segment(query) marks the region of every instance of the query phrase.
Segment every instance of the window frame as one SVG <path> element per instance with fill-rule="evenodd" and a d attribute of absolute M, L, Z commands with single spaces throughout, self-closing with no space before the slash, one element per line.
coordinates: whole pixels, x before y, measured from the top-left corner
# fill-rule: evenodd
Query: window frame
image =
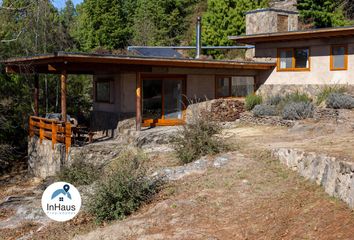
<path fill-rule="evenodd" d="M 277 71 L 280 72 L 286 72 L 307 71 L 311 71 L 311 49 L 312 48 L 304 46 L 306 47 L 302 47 L 284 48 L 277 48 Z M 309 66 L 306 68 L 295 68 L 296 64 L 295 51 L 297 49 L 307 49 L 308 51 L 308 60 Z M 284 50 L 291 50 L 292 52 L 292 67 L 290 68 L 280 68 L 280 52 Z"/>
<path fill-rule="evenodd" d="M 113 80 L 110 78 L 100 78 L 95 81 L 95 102 L 98 103 L 107 103 L 111 104 L 112 102 L 111 94 L 112 82 Z M 107 101 L 98 100 L 98 91 L 97 84 L 99 84 L 100 83 L 108 83 L 109 85 L 109 92 L 108 90 L 109 97 L 108 95 L 109 100 Z"/>
<path fill-rule="evenodd" d="M 253 95 L 255 92 L 256 87 L 257 79 L 256 81 L 256 76 L 250 75 L 215 75 L 215 99 L 225 99 L 230 98 L 243 99 L 247 96 L 243 97 L 238 97 L 232 96 L 232 77 L 253 77 L 254 81 L 254 88 Z M 218 93 L 218 79 L 220 79 L 221 78 L 228 78 L 229 83 L 228 92 L 227 96 L 219 96 Z"/>
<path fill-rule="evenodd" d="M 348 45 L 346 44 L 335 44 L 330 46 L 330 71 L 341 71 L 348 70 Z M 342 68 L 336 68 L 334 67 L 333 50 L 336 47 L 344 47 L 344 67 Z"/>

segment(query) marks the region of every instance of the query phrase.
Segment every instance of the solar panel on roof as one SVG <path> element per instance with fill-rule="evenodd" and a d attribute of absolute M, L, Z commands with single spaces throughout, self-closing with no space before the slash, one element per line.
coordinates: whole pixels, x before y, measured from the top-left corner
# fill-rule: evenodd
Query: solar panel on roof
<path fill-rule="evenodd" d="M 162 48 L 137 48 L 133 50 L 137 51 L 135 52 L 142 56 L 161 57 L 179 58 L 183 58 L 182 54 L 172 49 Z"/>

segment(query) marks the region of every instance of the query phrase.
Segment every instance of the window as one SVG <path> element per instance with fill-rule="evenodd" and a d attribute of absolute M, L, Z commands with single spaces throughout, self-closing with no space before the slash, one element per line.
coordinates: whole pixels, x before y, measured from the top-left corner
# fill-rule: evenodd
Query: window
<path fill-rule="evenodd" d="M 216 97 L 244 97 L 250 94 L 254 93 L 254 86 L 255 82 L 253 76 L 225 76 L 221 77 L 217 77 L 216 80 Z"/>
<path fill-rule="evenodd" d="M 277 70 L 280 71 L 295 71 L 310 70 L 310 52 L 309 48 L 287 48 L 285 49 L 278 49 L 278 59 Z"/>
<path fill-rule="evenodd" d="M 111 81 L 107 79 L 101 79 L 97 81 L 96 80 L 95 90 L 96 102 L 104 102 L 109 103 L 110 101 L 110 89 Z"/>
<path fill-rule="evenodd" d="M 340 70 L 347 70 L 348 57 L 347 54 L 347 45 L 335 45 L 331 46 L 330 65 L 330 69 L 331 71 Z"/>

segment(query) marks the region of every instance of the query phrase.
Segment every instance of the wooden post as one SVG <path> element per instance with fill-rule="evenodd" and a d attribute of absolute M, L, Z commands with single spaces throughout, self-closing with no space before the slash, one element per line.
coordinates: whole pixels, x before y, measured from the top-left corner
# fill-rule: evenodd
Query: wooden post
<path fill-rule="evenodd" d="M 34 136 L 33 121 L 31 116 L 29 119 L 29 136 L 32 137 Z"/>
<path fill-rule="evenodd" d="M 34 76 L 34 114 L 35 116 L 39 116 L 39 76 L 40 75 L 36 74 Z"/>
<path fill-rule="evenodd" d="M 41 144 L 44 138 L 44 124 L 42 119 L 40 119 L 39 124 L 39 134 L 40 142 Z"/>
<path fill-rule="evenodd" d="M 54 122 L 52 122 L 52 149 L 54 149 L 54 146 L 57 142 L 57 124 Z"/>
<path fill-rule="evenodd" d="M 67 108 L 66 103 L 67 83 L 67 71 L 65 70 L 63 70 L 61 76 L 61 109 L 62 121 L 67 122 Z"/>
<path fill-rule="evenodd" d="M 68 152 L 70 147 L 71 147 L 71 124 L 70 122 L 66 122 L 65 125 L 65 143 L 67 156 L 68 156 Z"/>
<path fill-rule="evenodd" d="M 141 90 L 142 85 L 140 73 L 137 73 L 136 91 L 136 130 L 139 131 L 141 130 L 142 116 L 142 104 L 141 100 L 142 94 L 142 88 Z"/>

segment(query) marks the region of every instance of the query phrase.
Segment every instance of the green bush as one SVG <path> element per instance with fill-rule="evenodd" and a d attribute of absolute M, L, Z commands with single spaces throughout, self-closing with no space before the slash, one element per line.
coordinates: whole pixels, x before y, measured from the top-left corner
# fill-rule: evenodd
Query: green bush
<path fill-rule="evenodd" d="M 139 153 L 135 153 L 128 151 L 115 160 L 114 160 L 105 173 L 107 177 L 101 181 L 90 200 L 88 209 L 91 214 L 93 214 L 98 222 L 104 221 L 117 220 L 121 219 L 129 215 L 138 209 L 142 204 L 151 200 L 161 187 L 161 182 L 152 180 L 147 176 L 147 172 L 144 166 L 145 156 Z"/>
<path fill-rule="evenodd" d="M 191 123 L 183 126 L 182 130 L 174 137 L 172 139 L 173 146 L 176 152 L 177 157 L 185 164 L 193 161 L 204 155 L 213 154 L 219 153 L 224 146 L 222 143 L 215 138 L 213 136 L 221 131 L 220 127 L 217 123 L 209 121 L 202 117 L 199 117 Z"/>
<path fill-rule="evenodd" d="M 283 99 L 280 95 L 274 95 L 269 97 L 268 97 L 266 101 L 266 105 L 270 105 L 275 106 L 279 104 Z"/>
<path fill-rule="evenodd" d="M 341 86 L 335 85 L 333 86 L 326 86 L 321 89 L 321 91 L 317 94 L 316 99 L 316 104 L 319 105 L 324 102 L 326 101 L 330 94 L 335 93 L 344 93 L 347 91 L 347 87 L 345 86 Z"/>
<path fill-rule="evenodd" d="M 306 93 L 302 93 L 298 91 L 291 93 L 284 96 L 283 101 L 283 102 L 287 103 L 294 102 L 303 102 L 308 103 L 312 102 L 312 100 Z"/>
<path fill-rule="evenodd" d="M 253 115 L 257 117 L 264 116 L 274 116 L 278 115 L 278 113 L 276 107 L 272 105 L 256 105 L 253 109 L 252 111 Z"/>
<path fill-rule="evenodd" d="M 251 111 L 256 105 L 260 105 L 262 102 L 262 97 L 258 95 L 254 94 L 249 94 L 251 95 L 246 96 L 245 101 L 245 106 L 246 110 Z"/>
<path fill-rule="evenodd" d="M 353 97 L 349 95 L 338 93 L 331 93 L 328 97 L 326 101 L 326 103 L 327 107 L 335 109 L 350 109 L 354 108 L 354 97 Z"/>
<path fill-rule="evenodd" d="M 283 119 L 290 120 L 299 120 L 313 117 L 314 107 L 312 103 L 306 102 L 288 102 L 284 107 L 282 113 L 282 115 Z"/>
<path fill-rule="evenodd" d="M 97 168 L 97 167 L 90 163 L 88 163 L 83 160 L 78 160 L 80 161 L 75 161 L 72 165 L 68 166 L 66 166 L 60 171 L 56 177 L 58 180 L 68 182 L 72 184 L 77 186 L 84 185 L 89 185 L 100 178 L 101 170 Z"/>

